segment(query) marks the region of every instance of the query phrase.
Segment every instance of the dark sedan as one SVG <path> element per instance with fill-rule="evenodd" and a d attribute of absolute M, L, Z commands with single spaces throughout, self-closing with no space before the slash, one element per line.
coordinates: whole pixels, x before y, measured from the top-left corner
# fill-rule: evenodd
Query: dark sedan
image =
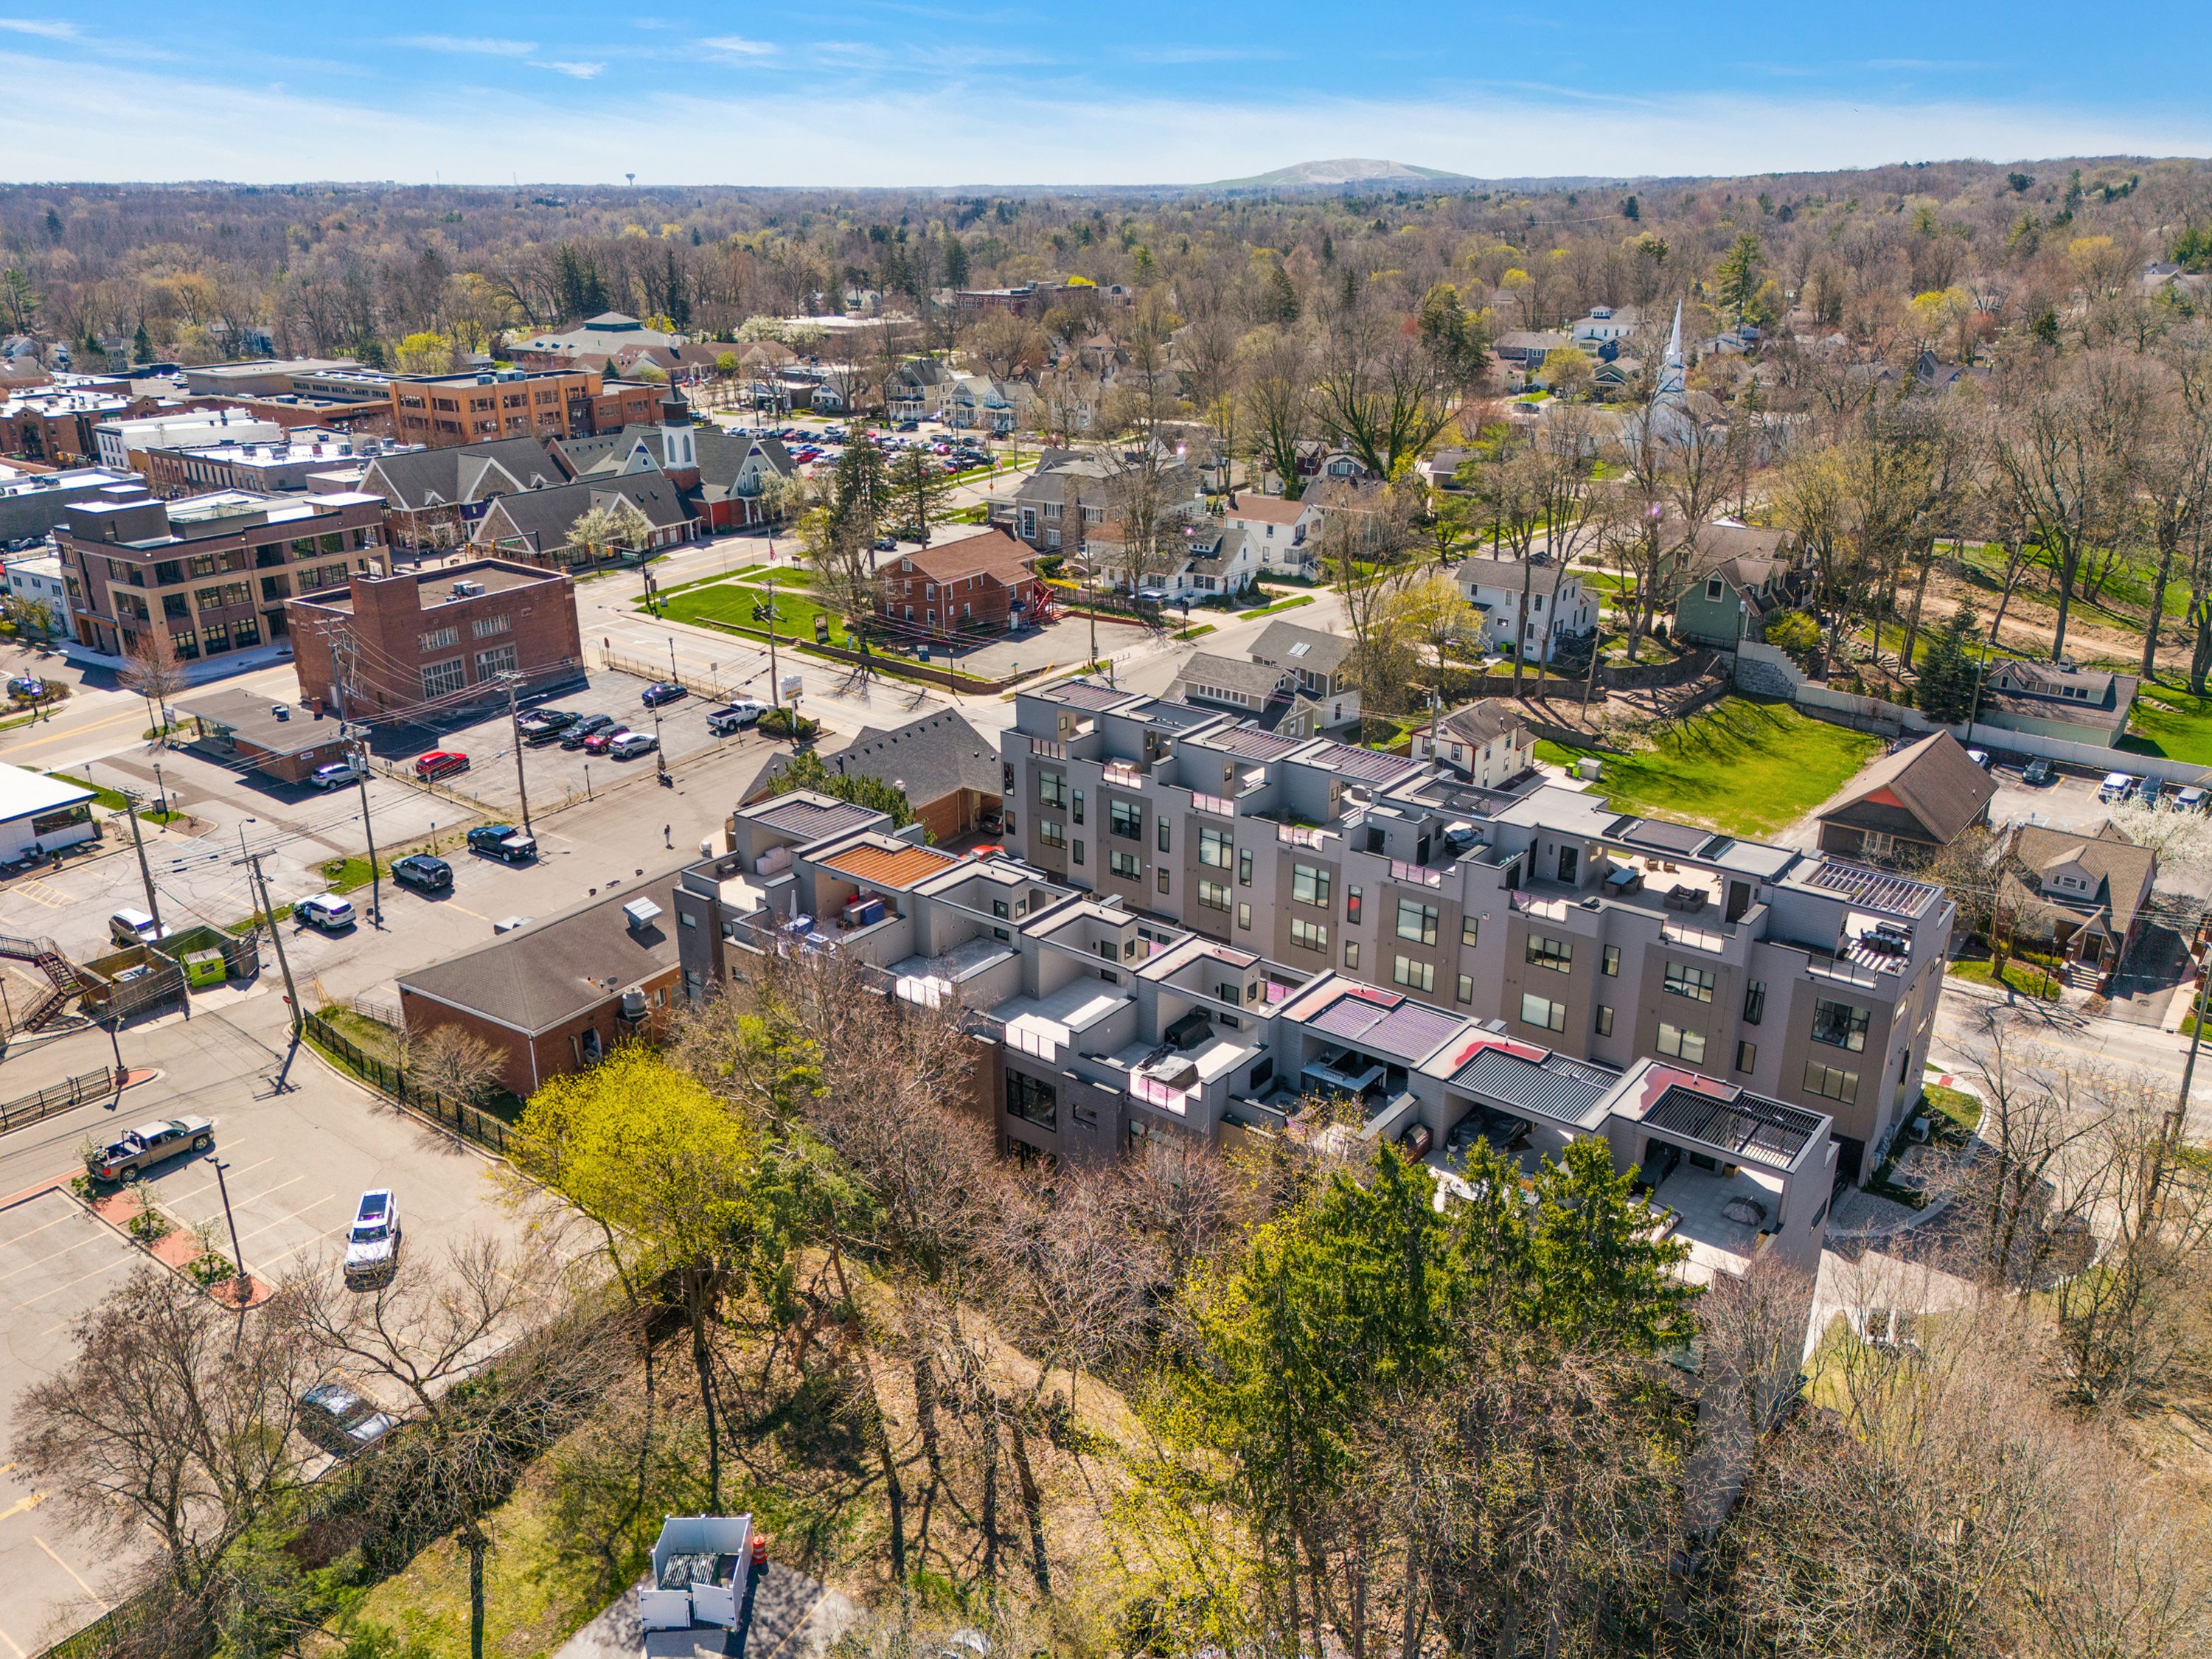
<path fill-rule="evenodd" d="M 647 708 L 656 708 L 681 699 L 689 696 L 688 688 L 676 682 L 662 682 L 648 686 L 641 695 L 641 701 Z"/>

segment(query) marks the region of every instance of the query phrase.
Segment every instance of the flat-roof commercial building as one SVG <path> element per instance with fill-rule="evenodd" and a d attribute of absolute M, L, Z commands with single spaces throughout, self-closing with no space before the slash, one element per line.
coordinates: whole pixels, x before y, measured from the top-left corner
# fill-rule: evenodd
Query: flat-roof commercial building
<path fill-rule="evenodd" d="M 126 658 L 136 642 L 158 629 L 167 634 L 181 661 L 198 663 L 281 641 L 287 634 L 286 604 L 296 594 L 343 587 L 353 573 L 383 568 L 382 501 L 363 494 L 277 497 L 233 489 L 178 500 L 99 501 L 70 504 L 58 534 L 80 646 L 112 659 Z"/>
<path fill-rule="evenodd" d="M 291 600 L 289 627 L 302 699 L 313 705 L 353 715 L 405 712 L 429 703 L 451 709 L 504 695 L 505 675 L 517 675 L 526 690 L 543 690 L 581 676 L 583 656 L 573 583 L 566 574 L 509 561 L 487 558 L 426 571 L 355 573 L 345 590 Z"/>
<path fill-rule="evenodd" d="M 12 765 L 0 764 L 0 860 L 14 861 L 35 850 L 48 854 L 96 837 L 100 832 L 92 815 L 93 791 L 80 785 Z"/>
<path fill-rule="evenodd" d="M 369 459 L 388 453 L 411 453 L 416 447 L 369 436 L 357 438 L 331 429 L 307 428 L 263 439 L 244 440 L 221 434 L 197 434 L 185 443 L 152 445 L 136 459 L 154 492 L 167 497 L 226 489 L 276 495 L 318 491 L 320 476 L 346 467 L 363 467 Z"/>
<path fill-rule="evenodd" d="M 597 372 L 578 369 L 526 370 L 518 368 L 392 377 L 390 391 L 393 435 L 402 442 L 441 447 L 526 436 L 541 439 L 593 434 L 655 421 L 662 392 L 653 386 L 605 379 Z"/>
<path fill-rule="evenodd" d="M 144 500 L 148 492 L 140 476 L 122 469 L 85 467 L 9 476 L 10 469 L 0 469 L 0 544 L 35 541 L 46 538 L 64 523 L 69 506 L 82 501 Z"/>
<path fill-rule="evenodd" d="M 348 758 L 351 746 L 343 732 L 343 722 L 234 686 L 181 700 L 174 707 L 197 725 L 197 740 L 191 746 L 225 765 L 249 768 L 282 782 L 304 784 L 319 767 Z"/>

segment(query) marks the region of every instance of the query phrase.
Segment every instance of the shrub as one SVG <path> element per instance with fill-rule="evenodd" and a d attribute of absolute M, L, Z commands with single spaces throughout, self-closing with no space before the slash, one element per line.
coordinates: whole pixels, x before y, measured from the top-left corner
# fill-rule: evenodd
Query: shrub
<path fill-rule="evenodd" d="M 1818 647 L 1820 631 L 1816 622 L 1806 613 L 1793 611 L 1784 614 L 1766 624 L 1764 634 L 1765 642 L 1792 653 L 1808 653 Z"/>
<path fill-rule="evenodd" d="M 134 1216 L 126 1224 L 126 1231 L 141 1244 L 149 1247 L 165 1238 L 174 1230 L 173 1224 L 157 1211 L 148 1207 Z"/>

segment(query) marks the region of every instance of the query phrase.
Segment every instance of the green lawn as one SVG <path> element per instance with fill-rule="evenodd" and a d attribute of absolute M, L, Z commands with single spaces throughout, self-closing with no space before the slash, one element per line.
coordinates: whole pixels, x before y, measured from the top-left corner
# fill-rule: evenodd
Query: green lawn
<path fill-rule="evenodd" d="M 2001 988 L 2020 995 L 2046 1001 L 2055 1001 L 2060 997 L 2061 981 L 2038 966 L 2015 957 L 2007 958 Z M 1962 959 L 1948 963 L 1946 971 L 1950 976 L 1981 985 L 1996 987 L 1999 983 L 1989 959 Z"/>
<path fill-rule="evenodd" d="M 2212 698 L 2197 697 L 2183 687 L 2148 681 L 2141 686 L 2132 719 L 2129 748 L 2194 764 L 2212 765 Z"/>
<path fill-rule="evenodd" d="M 1315 602 L 1312 594 L 1300 594 L 1238 612 L 1240 619 L 1251 619 L 1263 617 Z"/>
<path fill-rule="evenodd" d="M 1883 748 L 1880 738 L 1806 717 L 1789 705 L 1731 696 L 1685 723 L 1650 749 L 1626 757 L 1597 753 L 1603 771 L 1594 788 L 1620 811 L 1694 821 L 1738 836 L 1759 836 L 1781 830 L 1828 798 Z M 1540 739 L 1539 758 L 1568 766 L 1588 752 Z"/>
<path fill-rule="evenodd" d="M 734 581 L 708 585 L 668 596 L 662 613 L 678 621 L 760 629 L 763 625 L 753 609 L 769 600 L 769 590 Z M 779 586 L 773 594 L 777 631 L 807 641 L 815 638 L 814 619 L 818 613 L 828 615 L 831 642 L 841 642 L 844 628 L 842 617 L 822 605 L 810 592 L 789 591 Z"/>

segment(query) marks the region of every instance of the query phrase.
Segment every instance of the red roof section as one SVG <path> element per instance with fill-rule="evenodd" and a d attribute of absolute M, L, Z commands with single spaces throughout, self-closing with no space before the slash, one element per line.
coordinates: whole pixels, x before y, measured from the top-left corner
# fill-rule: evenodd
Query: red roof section
<path fill-rule="evenodd" d="M 1010 585 L 1033 579 L 1029 564 L 1037 556 L 1012 536 L 1001 530 L 993 529 L 901 556 L 896 565 L 884 568 L 903 576 L 910 564 L 913 574 L 942 583 L 986 574 Z"/>

